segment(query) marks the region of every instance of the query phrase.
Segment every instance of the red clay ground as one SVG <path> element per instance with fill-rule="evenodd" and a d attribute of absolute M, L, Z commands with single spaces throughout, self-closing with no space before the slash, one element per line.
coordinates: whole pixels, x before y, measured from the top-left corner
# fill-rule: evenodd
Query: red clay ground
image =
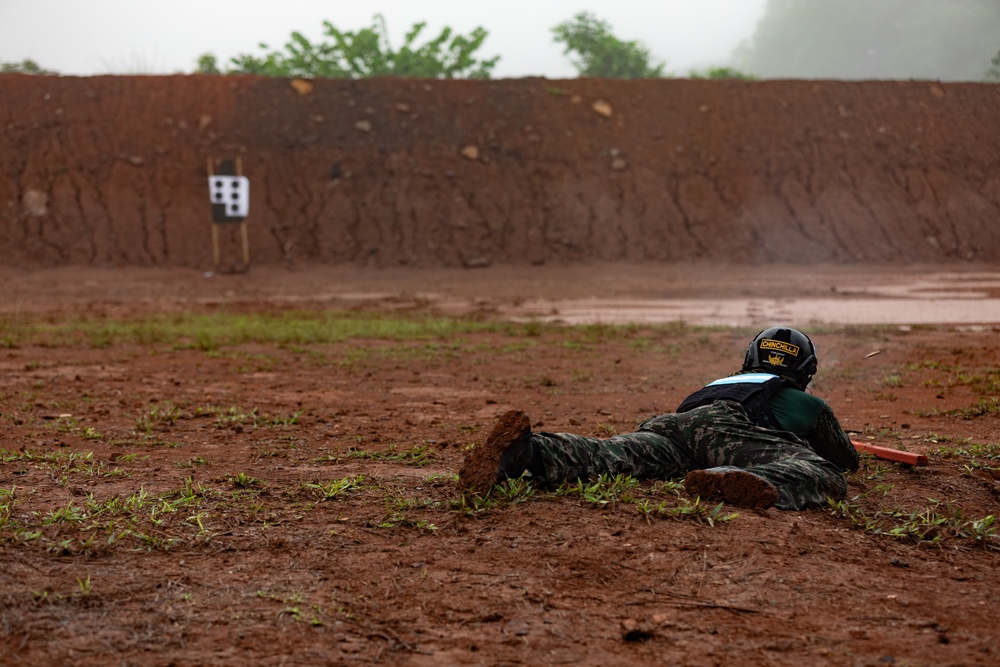
<path fill-rule="evenodd" d="M 947 665 L 996 665 L 1000 660 L 995 617 L 1000 540 L 987 520 L 998 513 L 1000 341 L 990 326 L 966 332 L 947 327 L 814 327 L 822 361 L 815 385 L 858 439 L 928 454 L 930 466 L 909 468 L 865 458 L 844 507 L 791 513 L 699 506 L 673 485 L 646 482 L 630 489 L 499 494 L 487 504 L 459 496 L 455 478 L 466 448 L 482 440 L 496 416 L 513 407 L 529 412 L 535 428 L 603 435 L 631 430 L 640 419 L 672 408 L 693 388 L 734 369 L 755 329 L 699 329 L 682 326 L 562 328 L 524 324 L 432 337 L 360 337 L 337 342 L 309 342 L 306 328 L 290 343 L 268 341 L 291 326 L 278 316 L 294 304 L 303 322 L 328 318 L 331 305 L 378 323 L 388 310 L 421 321 L 434 304 L 390 298 L 310 302 L 303 293 L 248 297 L 243 275 L 143 286 L 148 272 L 108 273 L 27 275 L 9 281 L 0 355 L 0 658 L 2 664 L 148 665 L 411 664 Z M 189 323 L 192 316 L 234 314 L 269 323 L 242 343 L 222 343 Z M 51 330 L 84 314 L 90 319 L 72 335 Z M 127 329 L 116 323 L 159 314 L 164 319 Z M 199 302 L 198 280 L 217 286 L 215 296 Z M 488 308 L 465 321 L 490 322 Z M 325 276 L 297 275 L 300 287 Z M 167 330 L 188 327 L 178 339 Z"/>

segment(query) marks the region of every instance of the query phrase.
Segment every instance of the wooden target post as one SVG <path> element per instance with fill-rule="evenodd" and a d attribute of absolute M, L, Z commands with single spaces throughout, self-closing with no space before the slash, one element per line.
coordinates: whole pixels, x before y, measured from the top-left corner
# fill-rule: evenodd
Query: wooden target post
<path fill-rule="evenodd" d="M 207 170 L 210 198 L 212 209 L 212 236 L 214 269 L 219 272 L 221 261 L 221 255 L 219 237 L 219 225 L 239 224 L 243 258 L 243 272 L 249 270 L 250 262 L 248 237 L 245 220 L 249 210 L 249 180 L 242 174 L 242 162 L 240 156 L 233 159 L 208 159 Z"/>

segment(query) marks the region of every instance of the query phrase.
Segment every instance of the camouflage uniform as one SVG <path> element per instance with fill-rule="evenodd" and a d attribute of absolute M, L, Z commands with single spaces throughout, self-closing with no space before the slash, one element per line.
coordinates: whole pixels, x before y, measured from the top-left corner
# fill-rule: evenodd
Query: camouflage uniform
<path fill-rule="evenodd" d="M 719 401 L 685 412 L 659 415 L 641 424 L 637 432 L 600 439 L 565 433 L 532 433 L 532 440 L 537 449 L 539 462 L 530 471 L 546 483 L 553 484 L 602 475 L 628 474 L 639 479 L 679 479 L 690 471 L 721 466 L 735 466 L 766 479 L 778 489 L 777 508 L 796 510 L 824 504 L 828 498 L 843 499 L 848 491 L 842 471 L 858 469 L 858 455 L 830 408 L 824 401 L 810 429 L 800 437 L 791 432 L 755 426 L 738 402 Z"/>

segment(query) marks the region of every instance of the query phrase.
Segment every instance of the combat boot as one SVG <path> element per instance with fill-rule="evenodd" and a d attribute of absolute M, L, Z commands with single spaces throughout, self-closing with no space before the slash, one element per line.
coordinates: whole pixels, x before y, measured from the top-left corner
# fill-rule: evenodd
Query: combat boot
<path fill-rule="evenodd" d="M 767 508 L 772 506 L 778 501 L 778 490 L 774 485 L 764 478 L 743 469 L 732 466 L 721 466 L 708 469 L 691 471 L 685 476 L 684 485 L 688 494 L 707 500 L 721 500 L 734 506 L 752 508 Z"/>
<path fill-rule="evenodd" d="M 466 457 L 459 474 L 459 488 L 464 491 L 469 491 L 484 495 L 495 485 L 507 479 L 519 477 L 530 467 L 535 467 L 538 462 L 537 449 L 532 441 L 529 417 L 522 411 L 508 411 L 500 417 L 482 445 L 475 447 Z"/>

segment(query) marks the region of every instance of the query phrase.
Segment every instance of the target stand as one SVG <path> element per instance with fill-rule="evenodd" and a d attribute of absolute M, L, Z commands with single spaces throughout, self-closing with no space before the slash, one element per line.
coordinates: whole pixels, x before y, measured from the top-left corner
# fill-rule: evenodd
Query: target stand
<path fill-rule="evenodd" d="M 243 175 L 241 158 L 231 159 L 208 159 L 207 169 L 210 201 L 212 209 L 212 237 L 214 270 L 220 273 L 224 272 L 245 273 L 249 270 L 250 261 L 248 237 L 245 220 L 249 210 L 249 180 Z M 238 224 L 240 245 L 242 249 L 242 265 L 223 271 L 221 261 L 220 228 L 231 230 Z M 227 247 L 235 244 L 234 234 L 228 233 L 223 240 L 228 242 Z"/>

